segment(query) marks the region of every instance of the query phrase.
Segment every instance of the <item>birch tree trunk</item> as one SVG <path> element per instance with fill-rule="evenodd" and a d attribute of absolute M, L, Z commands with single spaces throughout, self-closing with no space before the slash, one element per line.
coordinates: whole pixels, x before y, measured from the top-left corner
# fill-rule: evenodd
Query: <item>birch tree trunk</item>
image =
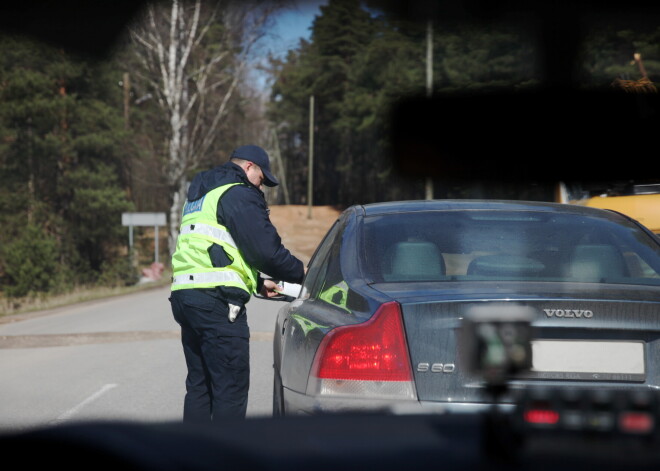
<path fill-rule="evenodd" d="M 250 52 L 256 41 L 263 36 L 266 23 L 274 11 L 282 5 L 278 2 L 236 1 L 207 1 L 197 0 L 190 2 L 173 0 L 147 6 L 144 18 L 129 30 L 140 67 L 133 73 L 150 88 L 167 123 L 167 133 L 164 144 L 162 176 L 169 188 L 170 196 L 168 245 L 170 254 L 174 252 L 180 224 L 181 212 L 189 182 L 187 178 L 194 171 L 201 169 L 202 164 L 210 161 L 220 136 L 221 125 L 228 112 L 231 101 L 237 99 L 245 74 Z"/>

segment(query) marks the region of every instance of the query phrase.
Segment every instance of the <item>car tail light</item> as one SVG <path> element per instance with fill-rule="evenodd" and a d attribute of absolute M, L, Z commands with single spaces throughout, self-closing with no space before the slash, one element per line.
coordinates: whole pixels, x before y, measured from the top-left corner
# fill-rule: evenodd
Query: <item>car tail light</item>
<path fill-rule="evenodd" d="M 308 394 L 318 395 L 358 396 L 376 398 L 416 399 L 400 306 L 395 301 L 382 305 L 366 323 L 339 327 L 329 332 L 322 341 L 317 351 L 313 365 L 308 386 Z"/>
<path fill-rule="evenodd" d="M 545 409 L 533 409 L 527 410 L 524 414 L 524 418 L 525 422 L 535 425 L 554 425 L 558 424 L 560 416 L 558 412 L 553 410 Z"/>
<path fill-rule="evenodd" d="M 655 427 L 653 414 L 646 412 L 624 411 L 619 416 L 619 427 L 622 432 L 634 434 L 647 434 L 652 432 Z"/>

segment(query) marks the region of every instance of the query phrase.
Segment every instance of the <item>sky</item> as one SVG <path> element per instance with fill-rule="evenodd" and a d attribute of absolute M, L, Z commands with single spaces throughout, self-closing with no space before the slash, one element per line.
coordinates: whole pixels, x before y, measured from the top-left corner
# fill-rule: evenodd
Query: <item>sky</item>
<path fill-rule="evenodd" d="M 301 38 L 309 39 L 311 34 L 310 29 L 315 17 L 320 14 L 320 6 L 327 4 L 329 0 L 295 0 L 294 5 L 278 13 L 273 20 L 273 25 L 269 33 L 260 43 L 257 48 L 257 60 L 265 60 L 269 51 L 274 56 L 282 58 L 286 56 L 288 50 L 296 48 Z M 269 86 L 267 82 L 267 77 L 260 72 L 255 70 L 252 75 L 255 85 L 264 92 L 268 93 Z"/>
<path fill-rule="evenodd" d="M 272 35 L 269 40 L 272 44 L 273 52 L 281 51 L 284 55 L 289 49 L 296 48 L 301 38 L 309 39 L 311 31 L 310 30 L 314 17 L 320 14 L 320 6 L 327 4 L 328 0 L 296 0 L 296 5 L 283 11 L 276 16 L 272 31 Z"/>

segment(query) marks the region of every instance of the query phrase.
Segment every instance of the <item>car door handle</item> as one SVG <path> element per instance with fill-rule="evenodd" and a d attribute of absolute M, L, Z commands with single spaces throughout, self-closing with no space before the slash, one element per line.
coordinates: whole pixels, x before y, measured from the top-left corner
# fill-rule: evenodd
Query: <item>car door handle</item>
<path fill-rule="evenodd" d="M 286 327 L 288 322 L 289 318 L 285 318 L 283 321 L 282 326 L 281 335 L 284 336 Z"/>

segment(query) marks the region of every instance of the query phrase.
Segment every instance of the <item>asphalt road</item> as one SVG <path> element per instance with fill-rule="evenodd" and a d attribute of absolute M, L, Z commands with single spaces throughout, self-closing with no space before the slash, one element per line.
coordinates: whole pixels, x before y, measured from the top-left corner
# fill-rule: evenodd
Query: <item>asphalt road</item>
<path fill-rule="evenodd" d="M 168 301 L 169 286 L 42 312 L 0 318 L 0 433 L 71 422 L 128 420 L 144 423 L 179 421 L 181 417 L 186 375 L 185 362 L 180 344 L 178 326 L 173 319 Z M 267 417 L 271 415 L 272 399 L 272 336 L 276 313 L 283 303 L 253 298 L 248 305 L 248 319 L 251 329 L 251 386 L 248 407 L 248 417 Z"/>

